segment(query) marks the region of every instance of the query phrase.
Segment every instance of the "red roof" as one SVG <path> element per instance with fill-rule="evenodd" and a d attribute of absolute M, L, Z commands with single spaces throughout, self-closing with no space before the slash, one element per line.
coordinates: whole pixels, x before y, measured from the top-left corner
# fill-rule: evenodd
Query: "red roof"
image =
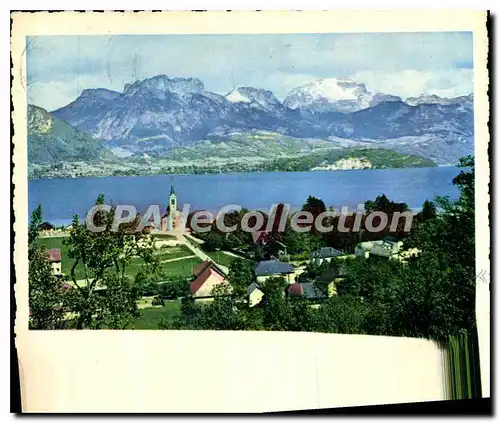
<path fill-rule="evenodd" d="M 73 289 L 73 286 L 70 284 L 66 282 L 64 282 L 61 284 L 61 288 L 65 291 L 69 291 Z"/>
<path fill-rule="evenodd" d="M 196 277 L 200 275 L 204 270 L 210 268 L 217 272 L 220 276 L 225 277 L 224 273 L 214 262 L 209 260 L 206 260 L 201 263 L 197 265 L 193 268 L 193 275 Z"/>
<path fill-rule="evenodd" d="M 197 292 L 203 285 L 214 272 L 214 271 L 211 267 L 207 267 L 205 270 L 200 273 L 194 281 L 190 283 L 190 287 L 191 291 L 193 294 Z"/>
<path fill-rule="evenodd" d="M 61 260 L 61 252 L 59 248 L 54 248 L 56 249 L 50 249 L 48 252 L 48 257 L 50 262 L 60 262 Z"/>
<path fill-rule="evenodd" d="M 269 232 L 265 231 L 254 231 L 251 233 L 254 244 L 261 243 L 265 243 L 269 241 L 270 236 Z"/>
<path fill-rule="evenodd" d="M 203 270 L 209 266 L 211 262 L 208 260 L 206 260 L 201 263 L 200 263 L 193 268 L 193 274 L 196 278 Z"/>
<path fill-rule="evenodd" d="M 302 296 L 303 291 L 302 289 L 302 285 L 299 283 L 292 283 L 288 288 L 288 294 L 291 296 Z"/>

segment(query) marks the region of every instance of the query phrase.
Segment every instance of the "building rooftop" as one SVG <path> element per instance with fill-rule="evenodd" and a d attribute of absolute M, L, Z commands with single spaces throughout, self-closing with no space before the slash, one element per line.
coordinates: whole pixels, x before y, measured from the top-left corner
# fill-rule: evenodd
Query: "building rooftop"
<path fill-rule="evenodd" d="M 357 246 L 355 247 L 361 248 L 365 250 L 369 250 L 377 246 L 378 247 L 390 249 L 402 244 L 402 241 L 399 241 L 391 237 L 387 237 L 382 240 L 367 241 L 357 244 Z"/>
<path fill-rule="evenodd" d="M 61 260 L 61 252 L 59 248 L 56 248 L 48 250 L 48 258 L 50 262 L 60 262 Z"/>
<path fill-rule="evenodd" d="M 397 243 L 398 241 L 398 239 L 392 236 L 388 236 L 384 238 L 384 241 L 391 243 Z"/>
<path fill-rule="evenodd" d="M 55 229 L 54 225 L 53 225 L 49 222 L 44 222 L 39 225 L 39 230 L 51 230 Z"/>
<path fill-rule="evenodd" d="M 266 231 L 254 231 L 252 232 L 251 233 L 252 239 L 254 243 L 255 244 L 259 243 L 264 244 L 268 242 L 270 238 L 270 233 Z"/>
<path fill-rule="evenodd" d="M 193 268 L 193 275 L 196 277 L 202 273 L 202 272 L 208 268 L 212 268 L 213 269 L 222 276 L 225 277 L 225 272 L 222 271 L 214 262 L 209 260 L 206 260 L 201 263 L 200 263 Z"/>
<path fill-rule="evenodd" d="M 308 299 L 315 299 L 324 298 L 327 296 L 322 292 L 316 287 L 315 287 L 313 283 L 308 282 L 306 283 L 295 283 L 291 284 L 288 288 L 288 295 L 291 297 L 304 297 Z"/>
<path fill-rule="evenodd" d="M 329 258 L 343 256 L 344 254 L 343 252 L 332 247 L 323 247 L 311 253 L 311 258 Z"/>
<path fill-rule="evenodd" d="M 278 260 L 269 260 L 265 261 L 260 261 L 254 268 L 254 272 L 256 276 L 267 276 L 277 274 L 287 274 L 294 273 L 294 267 L 289 263 L 285 263 Z"/>
<path fill-rule="evenodd" d="M 248 286 L 247 291 L 248 296 L 251 293 L 256 290 L 260 290 L 259 286 L 254 282 L 253 282 Z"/>
<path fill-rule="evenodd" d="M 209 267 L 206 267 L 202 272 L 198 274 L 195 280 L 190 283 L 190 287 L 191 291 L 193 294 L 197 292 L 215 271 Z"/>

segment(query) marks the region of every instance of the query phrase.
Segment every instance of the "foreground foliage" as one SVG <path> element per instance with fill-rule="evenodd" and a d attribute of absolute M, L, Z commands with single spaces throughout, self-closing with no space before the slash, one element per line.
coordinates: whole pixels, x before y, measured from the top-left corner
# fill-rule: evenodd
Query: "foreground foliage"
<path fill-rule="evenodd" d="M 53 276 L 47 258 L 47 249 L 37 241 L 39 223 L 42 219 L 40 206 L 33 214 L 30 230 L 30 268 L 29 283 L 31 327 L 39 329 L 52 329 L 58 327 L 82 329 L 97 329 L 101 328 L 122 329 L 126 327 L 130 320 L 139 316 L 136 302 L 144 293 L 151 281 L 156 280 L 159 270 L 158 258 L 154 255 L 152 242 L 144 239 L 140 233 L 131 232 L 126 225 L 120 226 L 117 231 L 112 229 L 114 210 L 107 211 L 101 210 L 96 213 L 94 221 L 97 226 L 103 226 L 104 230 L 100 232 L 91 231 L 75 216 L 69 238 L 63 242 L 67 247 L 67 252 L 73 263 L 68 276 L 58 278 Z M 144 263 L 135 276 L 130 276 L 126 269 L 137 258 L 141 258 Z M 104 198 L 101 194 L 95 204 L 104 204 Z M 84 276 L 76 273 L 76 267 L 81 267 Z"/>

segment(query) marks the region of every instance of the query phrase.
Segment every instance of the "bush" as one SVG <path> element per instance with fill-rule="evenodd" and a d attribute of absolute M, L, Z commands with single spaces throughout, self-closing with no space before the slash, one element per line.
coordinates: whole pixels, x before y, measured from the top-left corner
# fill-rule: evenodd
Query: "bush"
<path fill-rule="evenodd" d="M 296 254 L 290 255 L 290 261 L 296 261 L 309 260 L 310 256 L 310 254 L 308 253 L 299 253 L 301 254 Z"/>
<path fill-rule="evenodd" d="M 182 278 L 177 278 L 179 279 L 174 279 L 169 281 L 165 283 L 160 286 L 160 292 L 163 298 L 168 299 L 175 299 L 186 296 L 189 292 L 189 283 Z"/>
<path fill-rule="evenodd" d="M 159 295 L 158 295 L 156 296 L 155 296 L 152 302 L 152 305 L 155 306 L 164 306 L 165 302 L 163 298 Z"/>

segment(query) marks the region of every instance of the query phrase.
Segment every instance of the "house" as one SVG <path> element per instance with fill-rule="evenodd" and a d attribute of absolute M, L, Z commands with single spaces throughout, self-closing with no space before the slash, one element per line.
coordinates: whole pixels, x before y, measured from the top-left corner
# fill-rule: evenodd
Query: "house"
<path fill-rule="evenodd" d="M 39 230 L 42 231 L 51 231 L 55 229 L 54 225 L 48 222 L 44 222 L 39 225 Z"/>
<path fill-rule="evenodd" d="M 402 248 L 403 242 L 390 237 L 380 240 L 363 242 L 355 246 L 355 256 L 367 258 L 371 255 L 381 257 L 385 257 L 390 259 L 395 258 Z"/>
<path fill-rule="evenodd" d="M 53 274 L 56 275 L 60 275 L 61 273 L 61 252 L 59 248 L 56 248 L 48 250 L 48 259 L 51 264 Z"/>
<path fill-rule="evenodd" d="M 402 262 L 402 263 L 406 263 L 409 259 L 418 256 L 421 252 L 421 250 L 417 248 L 409 248 L 411 249 L 404 250 L 399 252 L 394 258 Z"/>
<path fill-rule="evenodd" d="M 343 252 L 332 247 L 323 247 L 311 253 L 311 263 L 315 264 L 320 265 L 324 262 L 330 262 L 334 258 L 346 255 Z"/>
<path fill-rule="evenodd" d="M 70 291 L 74 289 L 73 285 L 70 284 L 66 282 L 62 282 L 61 285 L 61 289 L 66 292 Z"/>
<path fill-rule="evenodd" d="M 255 231 L 251 232 L 252 239 L 254 244 L 259 245 L 265 245 L 269 242 L 270 238 L 270 233 L 267 231 Z"/>
<path fill-rule="evenodd" d="M 260 303 L 264 295 L 264 294 L 260 289 L 258 285 L 254 282 L 248 286 L 247 292 L 248 298 L 248 306 L 253 307 Z"/>
<path fill-rule="evenodd" d="M 273 259 L 275 260 L 268 260 L 262 261 L 255 265 L 254 270 L 255 275 L 258 283 L 264 283 L 268 279 L 274 277 L 284 277 L 289 283 L 293 283 L 294 278 L 290 275 L 294 275 L 294 267 L 289 263 L 282 262 L 279 260 Z"/>
<path fill-rule="evenodd" d="M 311 282 L 306 282 L 302 283 L 294 283 L 288 286 L 286 291 L 287 297 L 291 299 L 296 298 L 304 298 L 310 300 L 322 300 L 327 298 L 327 295 L 319 289 Z"/>
<path fill-rule="evenodd" d="M 195 278 L 190 284 L 190 289 L 194 298 L 201 299 L 213 299 L 213 295 L 212 292 L 213 288 L 221 284 L 225 286 L 230 287 L 229 283 L 226 281 L 224 272 L 212 261 L 207 260 L 194 267 L 193 274 Z"/>

